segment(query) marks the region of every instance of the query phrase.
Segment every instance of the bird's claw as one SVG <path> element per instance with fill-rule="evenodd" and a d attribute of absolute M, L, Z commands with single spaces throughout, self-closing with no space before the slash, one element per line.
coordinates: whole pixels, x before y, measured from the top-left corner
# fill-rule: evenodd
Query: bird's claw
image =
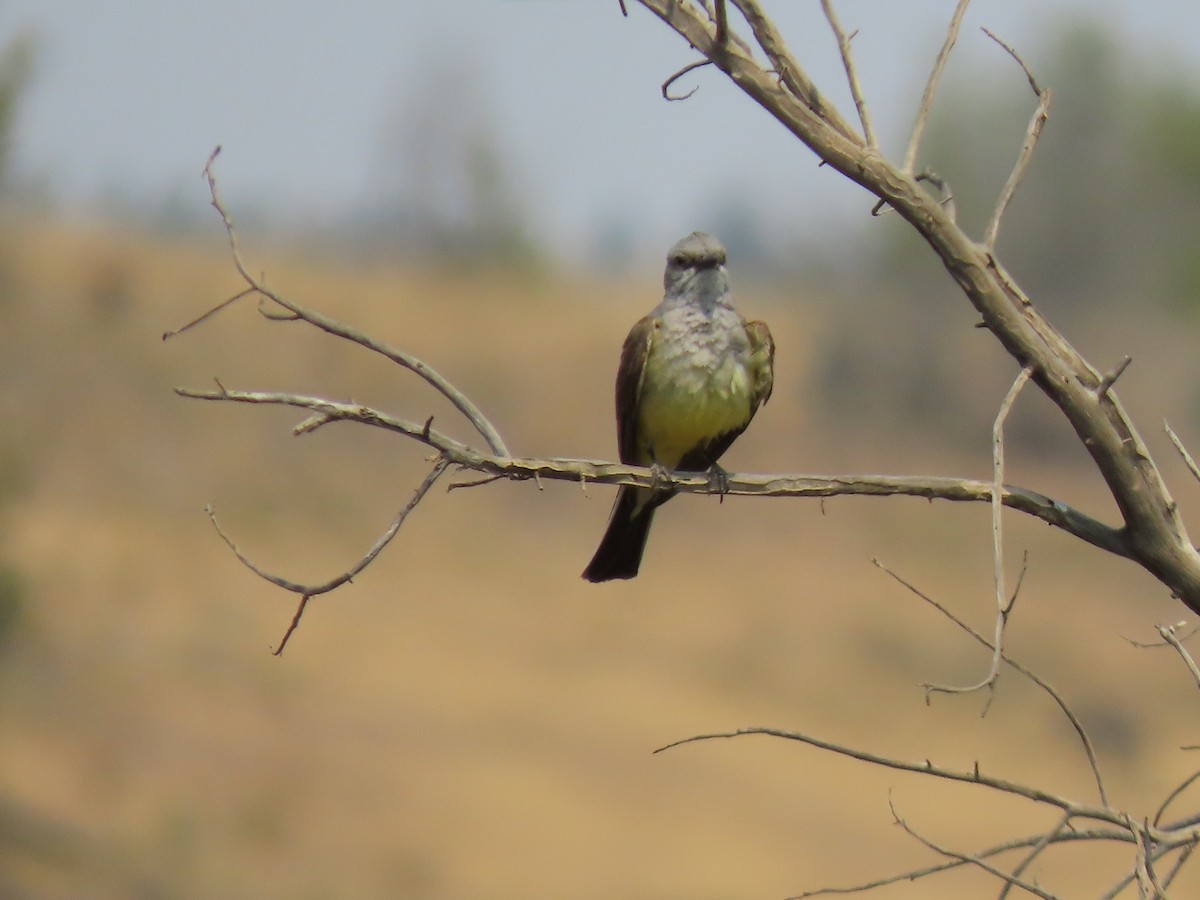
<path fill-rule="evenodd" d="M 673 480 L 670 471 L 656 460 L 651 462 L 650 467 L 652 484 L 652 488 L 656 490 L 661 490 L 671 485 Z"/>
<path fill-rule="evenodd" d="M 724 496 L 729 490 L 729 473 L 717 464 L 713 462 L 708 471 L 708 485 L 709 493 L 715 493 L 719 495 L 720 501 L 722 504 Z"/>

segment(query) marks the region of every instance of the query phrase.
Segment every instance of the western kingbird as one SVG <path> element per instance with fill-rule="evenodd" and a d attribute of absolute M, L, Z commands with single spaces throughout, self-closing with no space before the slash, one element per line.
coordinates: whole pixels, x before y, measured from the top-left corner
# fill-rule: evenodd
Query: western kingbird
<path fill-rule="evenodd" d="M 725 478 L 716 461 L 745 428 L 772 391 L 774 343 L 765 322 L 745 322 L 732 305 L 725 265 L 726 249 L 712 236 L 697 231 L 677 243 L 669 250 L 664 277 L 665 297 L 659 305 L 633 327 L 623 345 L 615 390 L 619 458 L 625 464 L 648 466 L 661 471 L 668 486 L 657 488 L 620 487 L 604 537 L 582 577 L 592 582 L 636 577 L 655 509 L 675 495 L 669 484 L 669 471 L 709 471 L 716 481 Z"/>

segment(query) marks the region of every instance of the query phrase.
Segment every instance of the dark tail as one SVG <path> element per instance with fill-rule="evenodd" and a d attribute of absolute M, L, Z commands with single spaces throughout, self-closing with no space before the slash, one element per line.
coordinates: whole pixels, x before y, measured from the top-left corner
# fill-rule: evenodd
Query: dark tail
<path fill-rule="evenodd" d="M 631 579 L 637 575 L 653 517 L 654 510 L 661 502 L 646 501 L 640 489 L 622 486 L 619 491 L 606 531 L 594 556 L 582 574 L 583 578 L 591 582 L 600 582 L 617 579 Z"/>

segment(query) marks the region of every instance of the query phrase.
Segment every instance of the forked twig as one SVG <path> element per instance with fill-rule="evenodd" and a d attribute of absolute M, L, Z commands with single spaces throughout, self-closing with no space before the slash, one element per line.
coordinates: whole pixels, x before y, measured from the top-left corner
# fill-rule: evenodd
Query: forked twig
<path fill-rule="evenodd" d="M 950 850 L 935 843 L 915 830 L 898 813 L 890 796 L 889 807 L 895 822 L 909 835 L 928 849 L 944 857 L 977 867 L 1006 883 L 1003 892 L 1015 886 L 1045 900 L 1059 900 L 1054 896 L 1044 891 L 1035 885 L 1020 878 L 1015 874 L 1009 873 L 989 863 L 978 854 L 965 854 Z"/>
<path fill-rule="evenodd" d="M 446 398 L 465 417 L 484 439 L 495 454 L 505 456 L 509 453 L 497 430 L 482 412 L 463 392 L 423 361 L 290 300 L 267 286 L 250 272 L 241 254 L 239 240 L 233 220 L 220 198 L 216 177 L 211 168 L 222 149 L 219 144 L 209 156 L 202 173 L 208 185 L 211 205 L 221 217 L 227 236 L 233 262 L 247 289 L 226 300 L 182 328 L 166 333 L 168 337 L 183 331 L 227 307 L 235 300 L 256 293 L 290 312 L 293 318 L 304 321 L 330 334 L 350 341 L 379 354 L 417 375 Z"/>
<path fill-rule="evenodd" d="M 992 645 L 992 660 L 987 674 L 977 683 L 965 687 L 925 684 L 926 693 L 968 693 L 991 687 L 999 676 L 1003 657 L 1003 638 L 1006 625 L 1015 603 L 1019 589 L 1009 596 L 1005 588 L 1002 528 L 1004 457 L 1004 424 L 1019 393 L 1032 375 L 1032 369 L 1026 366 L 1018 375 L 1001 404 L 993 425 L 992 435 L 993 453 L 993 475 L 991 497 L 991 515 L 995 603 L 997 608 Z"/>
<path fill-rule="evenodd" d="M 302 584 L 268 572 L 250 559 L 224 530 L 217 520 L 215 512 L 210 505 L 205 510 L 218 534 L 244 566 L 263 579 L 287 591 L 300 595 L 300 600 L 295 613 L 277 648 L 272 653 L 277 656 L 281 654 L 291 636 L 297 627 L 310 599 L 332 591 L 351 581 L 372 562 L 394 537 L 408 516 L 417 506 L 449 465 L 449 460 L 440 456 L 428 474 L 414 492 L 412 497 L 398 513 L 388 527 L 361 558 L 347 570 L 322 583 L 311 585 Z"/>
<path fill-rule="evenodd" d="M 1101 804 L 1107 808 L 1109 804 L 1095 749 L 1082 723 L 1058 691 L 1034 672 L 1006 653 L 1001 653 L 1001 660 L 1044 691 L 1065 716 L 1079 738 L 1089 764 Z M 994 650 L 993 643 L 952 612 L 949 608 L 902 577 L 875 557 L 870 562 L 912 594 L 931 606 L 942 615 L 985 647 Z"/>
<path fill-rule="evenodd" d="M 1049 88 L 1040 88 L 1029 67 L 1013 48 L 984 27 L 983 32 L 1006 51 L 1021 67 L 1032 89 L 1038 98 L 1038 104 L 1028 126 L 1016 163 L 999 195 L 992 215 L 985 231 L 983 246 L 989 253 L 994 250 L 1002 218 L 1027 169 L 1040 134 L 1047 120 L 1051 93 Z"/>
<path fill-rule="evenodd" d="M 1048 830 L 1012 870 L 1011 875 L 1015 878 L 1020 876 L 1036 859 L 1045 849 L 1057 841 L 1058 837 L 1070 823 L 1069 815 L 1063 815 L 1052 829 Z M 1007 880 L 997 897 L 997 900 L 1005 900 L 1014 886 L 1023 886 Z"/>
<path fill-rule="evenodd" d="M 1200 669 L 1193 658 L 1176 633 L 1178 626 L 1170 625 L 1157 625 L 1156 629 L 1165 642 L 1175 649 L 1187 667 L 1194 681 L 1200 686 Z"/>

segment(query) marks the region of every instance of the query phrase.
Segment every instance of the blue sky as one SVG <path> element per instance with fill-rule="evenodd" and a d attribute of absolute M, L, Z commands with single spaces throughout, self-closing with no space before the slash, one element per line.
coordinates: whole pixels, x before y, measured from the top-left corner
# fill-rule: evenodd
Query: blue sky
<path fill-rule="evenodd" d="M 43 182 L 63 207 L 85 211 L 114 192 L 145 202 L 205 206 L 200 166 L 215 144 L 225 147 L 219 170 L 226 198 L 290 217 L 331 220 L 370 199 L 405 160 L 387 148 L 406 112 L 433 95 L 449 121 L 477 120 L 492 131 L 509 165 L 510 187 L 535 224 L 535 236 L 554 252 L 583 256 L 599 221 L 626 222 L 653 257 L 718 204 L 734 197 L 751 205 L 768 225 L 812 230 L 861 216 L 870 203 L 860 192 L 823 169 L 773 122 L 713 73 L 701 72 L 688 81 L 701 89 L 686 103 L 666 104 L 659 95 L 660 82 L 694 57 L 680 39 L 630 0 L 630 18 L 622 19 L 615 0 L 345 0 L 338 4 L 276 0 L 108 0 L 5 0 L 0 6 L 0 36 L 31 29 L 40 44 L 35 79 L 20 115 L 15 153 L 20 172 Z M 975 0 L 965 24 L 956 63 L 989 72 L 981 91 L 1026 91 L 1016 68 L 978 30 L 984 24 L 1025 52 L 1036 71 L 1039 40 L 1063 16 L 1084 8 L 1150 59 L 1176 61 L 1200 79 L 1200 4 L 1178 0 Z M 905 2 L 844 0 L 836 5 L 846 29 L 858 28 L 855 53 L 886 147 L 901 147 L 928 67 L 943 36 L 952 0 Z M 837 100 L 846 99 L 839 61 L 816 0 L 766 2 L 818 84 Z"/>

